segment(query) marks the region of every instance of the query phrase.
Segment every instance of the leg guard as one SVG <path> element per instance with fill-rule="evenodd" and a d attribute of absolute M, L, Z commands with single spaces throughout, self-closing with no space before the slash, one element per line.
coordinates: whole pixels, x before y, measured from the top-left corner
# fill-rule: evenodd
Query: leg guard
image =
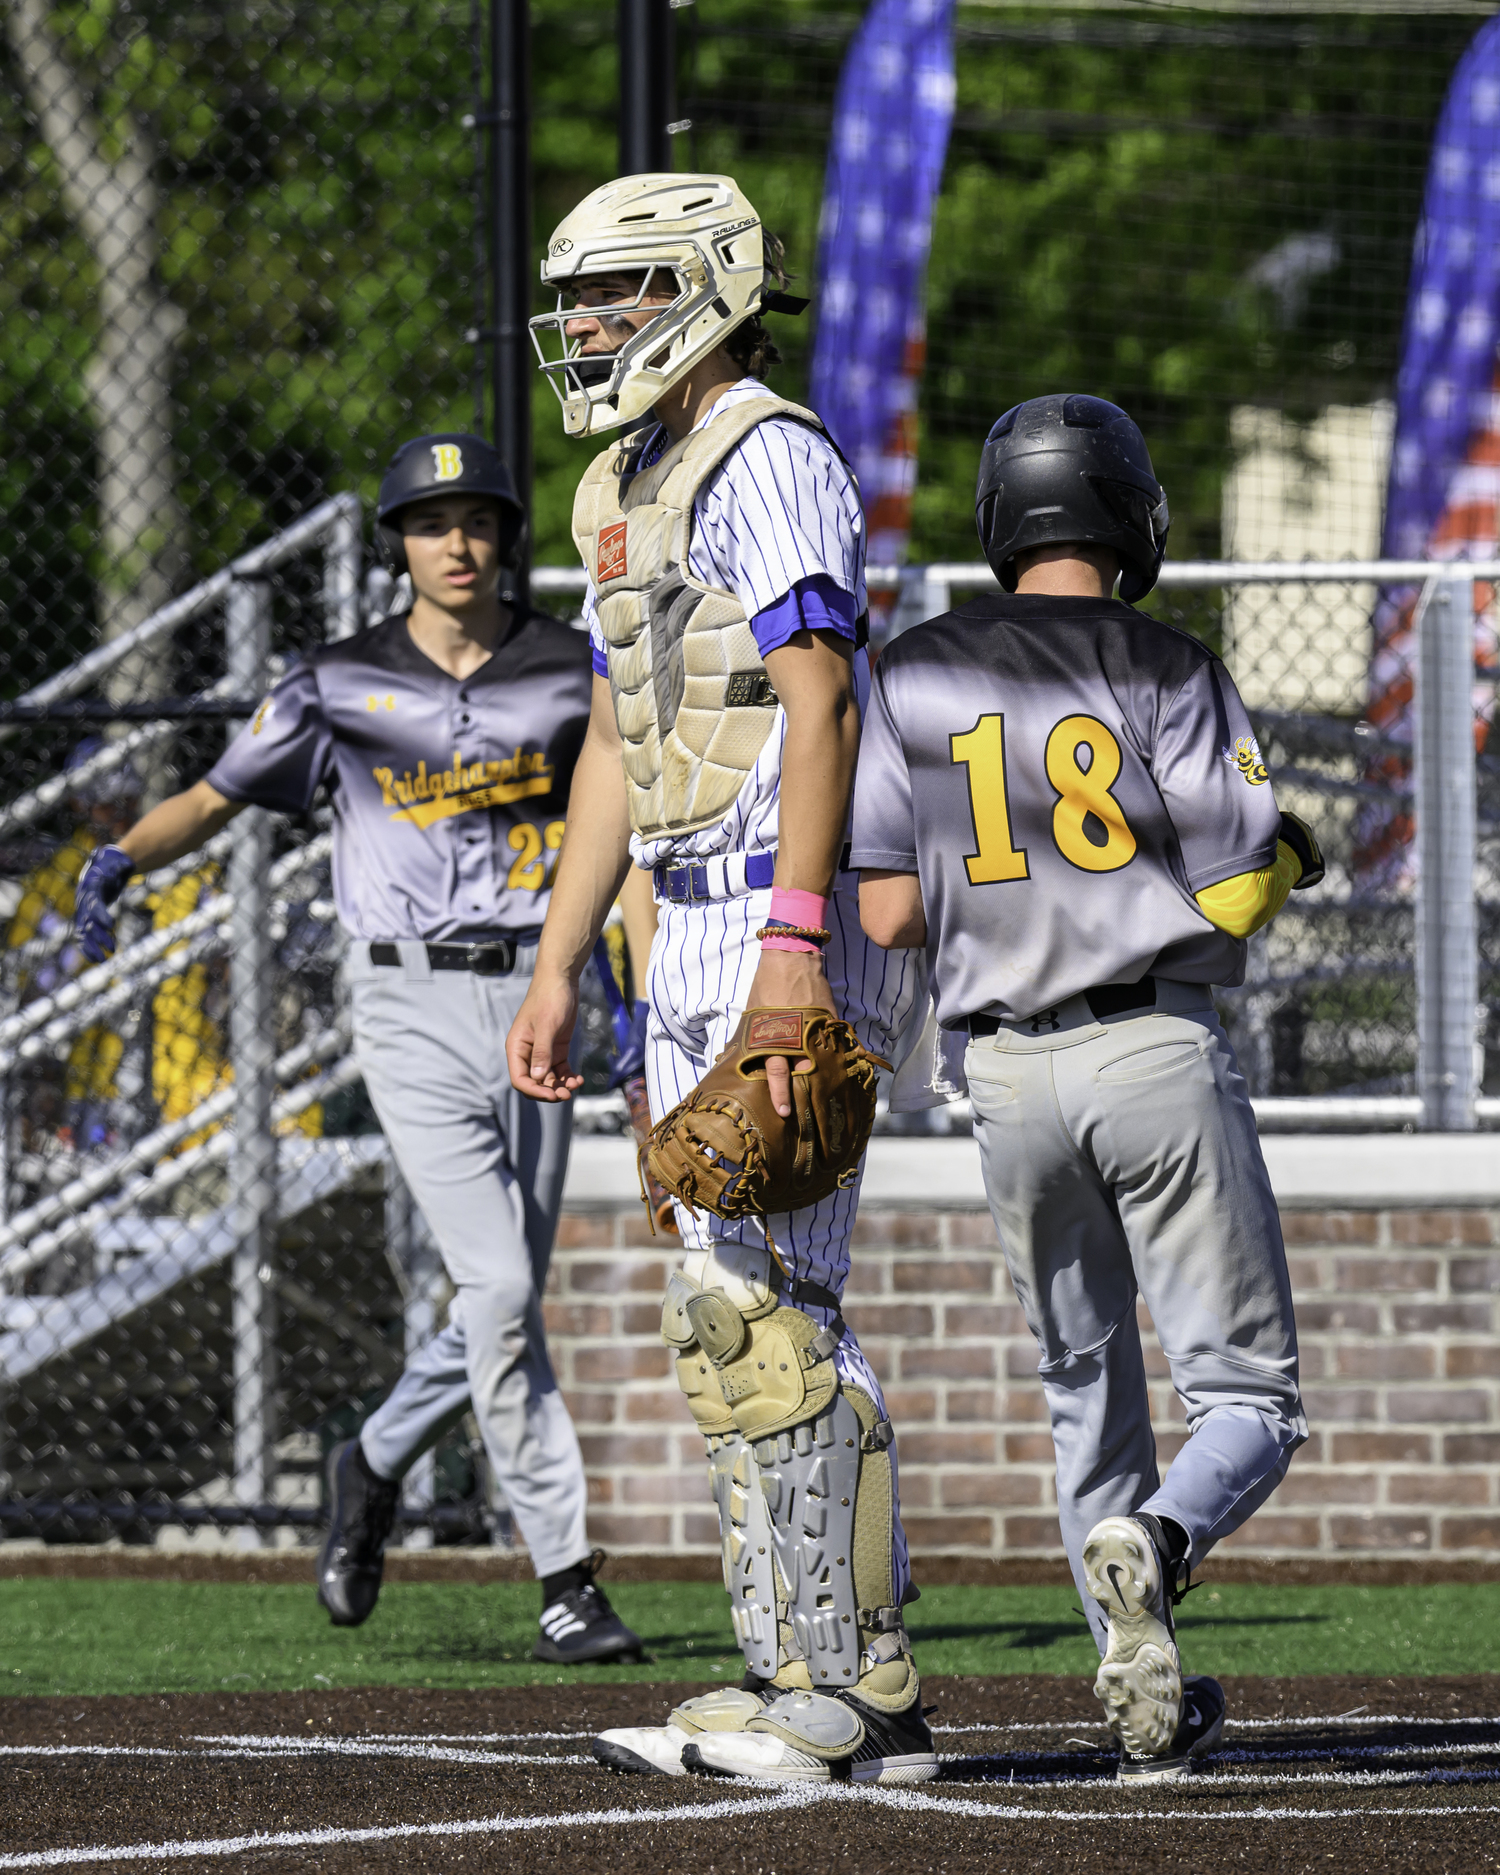
<path fill-rule="evenodd" d="M 774 1291 L 750 1291 L 732 1301 L 722 1288 L 704 1290 L 680 1272 L 672 1278 L 663 1309 L 663 1336 L 677 1352 L 677 1373 L 695 1419 L 705 1434 L 736 1636 L 752 1674 L 779 1686 L 822 1691 L 899 1677 L 904 1694 L 910 1655 L 892 1585 L 893 1489 L 890 1460 L 891 1430 L 861 1388 L 842 1388 L 833 1358 L 843 1332 L 840 1322 L 825 1330 L 801 1310 L 780 1306 Z"/>
<path fill-rule="evenodd" d="M 676 1377 L 707 1446 L 710 1480 L 719 1522 L 723 1574 L 736 1638 L 751 1673 L 768 1681 L 779 1667 L 777 1611 L 769 1518 L 750 1449 L 723 1397 L 719 1370 L 700 1343 L 688 1308 L 707 1299 L 699 1286 L 679 1272 L 672 1277 L 663 1306 L 662 1334 L 675 1354 Z M 773 1292 L 760 1299 L 766 1310 L 776 1307 Z"/>

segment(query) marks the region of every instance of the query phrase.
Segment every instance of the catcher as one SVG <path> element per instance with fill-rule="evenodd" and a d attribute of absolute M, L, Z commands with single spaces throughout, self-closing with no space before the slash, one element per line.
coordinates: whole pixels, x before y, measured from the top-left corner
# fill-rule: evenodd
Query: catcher
<path fill-rule="evenodd" d="M 513 1084 L 540 1101 L 566 1101 L 580 1082 L 567 1063 L 580 971 L 629 866 L 651 871 L 661 916 L 647 974 L 646 1070 L 654 1127 L 648 1169 L 674 1193 L 685 1258 L 663 1304 L 663 1334 L 707 1449 L 735 1630 L 748 1668 L 742 1684 L 686 1701 L 660 1726 L 602 1733 L 594 1755 L 613 1770 L 915 1783 L 938 1772 L 901 1609 L 913 1593 L 898 1508 L 894 1437 L 878 1383 L 840 1312 L 862 1155 L 873 1116 L 875 1063 L 903 1034 L 926 984 L 918 957 L 877 951 L 860 929 L 854 875 L 840 869 L 868 671 L 864 643 L 864 519 L 854 477 L 813 413 L 776 398 L 760 380 L 777 356 L 760 314 L 802 308 L 783 294 L 779 250 L 736 185 L 724 176 L 642 174 L 597 189 L 554 232 L 542 278 L 558 287 L 559 310 L 531 322 L 570 435 L 630 427 L 585 472 L 574 510 L 574 536 L 587 567 L 595 676 L 591 717 L 534 982 L 508 1038 Z"/>

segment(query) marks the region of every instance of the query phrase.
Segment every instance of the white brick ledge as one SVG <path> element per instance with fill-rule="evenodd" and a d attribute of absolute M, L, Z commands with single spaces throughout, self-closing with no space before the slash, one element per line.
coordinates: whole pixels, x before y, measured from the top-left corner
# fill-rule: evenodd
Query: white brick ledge
<path fill-rule="evenodd" d="M 1262 1143 L 1276 1196 L 1283 1209 L 1415 1209 L 1500 1205 L 1500 1139 L 1494 1134 L 1377 1134 L 1359 1135 L 1270 1135 Z M 881 1137 L 873 1141 L 861 1200 L 866 1207 L 972 1210 L 986 1205 L 977 1150 L 970 1137 Z M 574 1141 L 563 1203 L 572 1209 L 610 1208 L 639 1199 L 634 1144 L 629 1140 L 589 1134 Z"/>

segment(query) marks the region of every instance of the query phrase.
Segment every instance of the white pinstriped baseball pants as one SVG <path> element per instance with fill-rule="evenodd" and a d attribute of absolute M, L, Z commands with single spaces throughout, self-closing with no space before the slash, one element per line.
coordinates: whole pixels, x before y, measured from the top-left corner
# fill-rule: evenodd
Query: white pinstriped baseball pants
<path fill-rule="evenodd" d="M 754 933 L 769 917 L 770 888 L 729 899 L 687 904 L 663 903 L 648 971 L 647 1085 L 653 1116 L 658 1117 L 688 1095 L 726 1046 L 742 1012 L 761 954 Z M 868 1048 L 888 1058 L 926 997 L 920 952 L 884 951 L 868 940 L 857 919 L 857 874 L 841 874 L 829 906 L 830 940 L 824 960 L 836 1005 Z M 859 1196 L 859 1182 L 814 1206 L 768 1219 L 779 1258 L 793 1276 L 841 1294 L 849 1272 L 850 1240 Z M 706 1213 L 694 1215 L 678 1204 L 675 1211 L 685 1250 L 684 1271 L 693 1279 L 711 1288 L 715 1263 L 733 1272 L 738 1245 L 764 1254 L 765 1232 L 757 1221 L 730 1223 Z M 841 1379 L 866 1391 L 885 1417 L 882 1390 L 851 1329 L 847 1328 L 834 1360 Z M 898 1600 L 909 1581 L 907 1546 L 899 1515 L 898 1441 L 893 1449 L 895 1587 Z M 834 1311 L 799 1304 L 808 1315 L 827 1326 Z"/>

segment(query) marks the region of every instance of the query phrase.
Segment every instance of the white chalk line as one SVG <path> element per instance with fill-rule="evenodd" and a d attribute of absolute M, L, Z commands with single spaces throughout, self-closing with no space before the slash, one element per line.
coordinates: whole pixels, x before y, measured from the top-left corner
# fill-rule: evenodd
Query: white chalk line
<path fill-rule="evenodd" d="M 1358 1716 L 1338 1715 L 1255 1719 L 1227 1717 L 1226 1730 L 1314 1728 L 1337 1724 L 1351 1726 L 1414 1726 L 1437 1727 L 1465 1725 L 1500 1726 L 1500 1715 L 1488 1716 L 1478 1715 L 1443 1718 L 1427 1716 L 1383 1715 Z M 954 1736 L 964 1734 L 1035 1731 L 1106 1730 L 1104 1722 L 1090 1718 L 1066 1720 L 968 1724 L 930 1727 L 934 1735 Z"/>
<path fill-rule="evenodd" d="M 758 1816 L 824 1802 L 845 1802 L 948 1817 L 1054 1824 L 1061 1823 L 1299 1821 L 1436 1818 L 1497 1814 L 1495 1805 L 1456 1805 L 1311 1809 L 1281 1805 L 1203 1812 L 1180 1809 L 1102 1808 L 1063 1810 L 930 1796 L 913 1790 L 826 1784 L 777 1786 L 746 1779 L 744 1797 L 651 1810 L 582 1811 L 549 1816 L 491 1817 L 422 1825 L 394 1825 L 358 1830 L 333 1828 L 175 1842 L 60 1849 L 0 1855 L 0 1870 L 70 1866 L 93 1863 L 216 1857 L 267 1849 L 348 1846 L 390 1841 L 565 1829 L 712 1821 L 740 1813 L 751 1800 Z"/>
<path fill-rule="evenodd" d="M 1371 1806 L 1336 1809 L 1313 1809 L 1290 1806 L 1257 1806 L 1250 1809 L 1199 1811 L 1184 1809 L 1100 1808 L 1065 1811 L 1032 1806 L 990 1804 L 966 1799 L 953 1800 L 929 1796 L 917 1790 L 818 1785 L 821 1793 L 846 1801 L 860 1800 L 895 1809 L 1049 1824 L 1055 1822 L 1193 1822 L 1339 1820 L 1375 1818 L 1451 1817 L 1465 1815 L 1496 1816 L 1496 1805 L 1405 1806 L 1381 1808 Z"/>
<path fill-rule="evenodd" d="M 314 1759 L 318 1757 L 397 1757 L 432 1764 L 590 1764 L 595 1762 L 579 1753 L 522 1753 L 518 1751 L 455 1751 L 447 1746 L 389 1746 L 385 1744 L 366 1744 L 362 1738 L 322 1738 L 315 1744 L 306 1738 L 257 1738 L 236 1746 L 218 1746 L 190 1751 L 179 1746 L 0 1746 L 0 1757 L 157 1757 L 161 1759 Z"/>
<path fill-rule="evenodd" d="M 1195 1793 L 1210 1788 L 1321 1785 L 1330 1785 L 1345 1789 L 1419 1786 L 1429 1781 L 1429 1774 L 1418 1769 L 1395 1771 L 1222 1771 L 1208 1762 L 1195 1769 L 1190 1784 Z M 1069 1789 L 1127 1788 L 1115 1785 L 1112 1779 L 1063 1773 L 1052 1777 L 1022 1777 L 1019 1787 L 1038 1792 Z M 983 1777 L 944 1779 L 945 1789 L 1013 1788 L 1017 1781 Z M 1487 1769 L 1463 1780 L 1462 1773 L 1449 1773 L 1444 1782 L 1500 1782 L 1500 1773 Z"/>
<path fill-rule="evenodd" d="M 595 1737 L 599 1728 L 590 1730 L 562 1731 L 487 1732 L 455 1734 L 425 1732 L 391 1732 L 338 1735 L 391 1743 L 420 1742 L 472 1745 L 487 1743 L 565 1742 Z M 252 1735 L 232 1733 L 226 1734 L 189 1735 L 202 1742 L 221 1744 L 239 1742 Z M 307 1740 L 323 1735 L 313 1733 L 284 1735 Z"/>
<path fill-rule="evenodd" d="M 659 1810 L 619 1810 L 569 1813 L 556 1816 L 490 1817 L 421 1825 L 391 1825 L 357 1830 L 334 1828 L 287 1832 L 267 1832 L 233 1837 L 174 1842 L 60 1849 L 0 1855 L 0 1870 L 71 1866 L 90 1863 L 224 1856 L 274 1848 L 326 1847 L 428 1838 L 511 1833 L 577 1827 L 612 1827 L 630 1824 L 716 1821 L 744 1810 L 750 1800 L 758 1815 L 800 1807 L 817 1800 L 820 1793 L 811 1787 L 783 1787 L 769 1793 L 762 1784 L 746 1785 L 743 1797 L 706 1803 L 682 1804 Z"/>
<path fill-rule="evenodd" d="M 1428 1758 L 1442 1756 L 1500 1756 L 1500 1742 L 1479 1741 L 1468 1743 L 1387 1743 L 1328 1747 L 1316 1750 L 1256 1751 L 1246 1749 L 1243 1754 L 1265 1763 L 1308 1761 L 1315 1758 L 1384 1759 L 1409 1756 Z M 970 1762 L 1022 1763 L 1026 1757 L 1057 1756 L 1053 1754 L 966 1754 L 943 1754 L 945 1761 Z M 1218 1757 L 1241 1754 L 1232 1747 L 1219 1747 L 1212 1755 Z"/>

